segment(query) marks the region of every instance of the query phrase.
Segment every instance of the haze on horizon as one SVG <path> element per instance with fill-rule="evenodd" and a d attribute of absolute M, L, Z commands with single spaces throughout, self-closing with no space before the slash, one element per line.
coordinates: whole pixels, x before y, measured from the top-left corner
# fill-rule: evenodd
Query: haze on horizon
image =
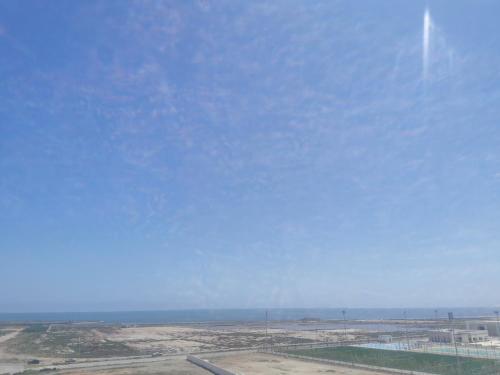
<path fill-rule="evenodd" d="M 187 308 L 500 306 L 493 286 L 500 284 L 500 69 L 500 25 L 497 21 L 500 3 L 488 0 L 443 2 L 401 1 L 220 1 L 76 1 L 66 2 L 2 1 L 0 9 L 0 312 L 130 310 Z"/>

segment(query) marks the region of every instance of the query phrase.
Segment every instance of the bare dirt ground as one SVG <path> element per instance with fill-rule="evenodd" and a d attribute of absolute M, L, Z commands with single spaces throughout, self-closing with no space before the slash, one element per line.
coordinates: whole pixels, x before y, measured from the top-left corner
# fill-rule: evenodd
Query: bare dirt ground
<path fill-rule="evenodd" d="M 309 343 L 317 341 L 337 341 L 344 334 L 334 330 L 304 330 L 268 329 L 266 334 L 265 327 L 237 324 L 221 327 L 178 325 L 133 326 L 83 326 L 68 324 L 51 324 L 30 327 L 0 336 L 0 351 L 14 357 L 33 357 L 55 361 L 63 361 L 67 359 L 83 359 L 125 357 L 151 355 L 155 353 L 174 354 L 259 347 L 268 344 L 290 344 Z M 359 334 L 349 333 L 348 338 L 356 338 Z"/>
<path fill-rule="evenodd" d="M 200 328 L 185 326 L 145 326 L 122 328 L 111 332 L 105 337 L 109 340 L 118 343 L 123 343 L 140 352 L 150 350 L 166 353 L 183 353 L 212 350 L 257 347 L 266 344 L 289 344 L 306 343 L 318 341 L 336 341 L 343 335 L 343 331 L 333 330 L 326 330 L 316 331 L 308 330 L 296 331 L 281 329 L 268 329 L 267 335 L 264 327 L 259 327 L 235 324 L 224 328 Z M 348 332 L 348 338 L 352 339 L 358 336 L 353 332 Z"/>
<path fill-rule="evenodd" d="M 346 367 L 329 365 L 276 356 L 270 354 L 258 353 L 244 353 L 233 355 L 221 355 L 206 357 L 211 362 L 225 369 L 239 374 L 252 375 L 262 374 L 271 375 L 281 375 L 292 374 L 296 375 L 325 374 L 350 375 L 386 375 L 387 373 L 368 371 Z"/>
<path fill-rule="evenodd" d="M 5 352 L 5 343 L 9 340 L 14 339 L 22 330 L 22 328 L 16 327 L 11 327 L 8 329 L 2 329 L 0 337 L 0 374 L 17 372 L 22 370 L 24 366 L 20 363 L 21 359 L 19 358 L 13 358 L 10 354 Z"/>
<path fill-rule="evenodd" d="M 153 368 L 158 359 L 165 362 L 171 356 L 193 353 L 259 348 L 265 345 L 287 344 L 304 344 L 320 341 L 336 341 L 344 339 L 345 334 L 344 330 L 325 329 L 306 329 L 302 326 L 298 329 L 282 326 L 274 328 L 260 324 L 228 323 L 221 324 L 147 325 L 107 325 L 95 323 L 78 324 L 62 323 L 39 323 L 23 326 L 2 326 L 0 338 L 0 374 L 17 372 L 26 369 L 54 368 L 83 372 L 83 368 L 92 368 L 95 373 L 96 368 L 121 367 L 121 373 L 131 366 L 144 366 Z M 347 335 L 350 339 L 363 337 L 365 333 L 349 329 Z M 40 360 L 39 364 L 29 366 L 28 361 L 34 359 Z"/>

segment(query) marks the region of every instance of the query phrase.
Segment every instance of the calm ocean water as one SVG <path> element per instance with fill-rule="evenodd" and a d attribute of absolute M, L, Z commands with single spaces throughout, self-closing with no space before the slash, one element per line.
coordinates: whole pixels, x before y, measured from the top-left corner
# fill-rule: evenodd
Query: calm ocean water
<path fill-rule="evenodd" d="M 0 313 L 0 322 L 13 321 L 17 322 L 26 321 L 95 321 L 109 323 L 168 323 L 242 321 L 262 321 L 266 319 L 266 309 L 198 309 L 196 310 L 137 311 L 107 312 L 69 312 L 47 313 Z M 269 320 L 296 320 L 304 318 L 329 319 L 342 319 L 342 309 L 269 309 Z M 368 320 L 383 319 L 403 319 L 405 309 L 394 308 L 388 309 L 368 309 L 355 308 L 346 310 L 346 319 L 364 319 Z M 493 316 L 493 308 L 439 308 L 438 313 L 438 318 L 447 318 L 448 312 L 452 311 L 456 318 L 464 318 L 484 316 Z M 423 319 L 435 317 L 435 309 L 415 308 L 406 310 L 407 319 Z"/>

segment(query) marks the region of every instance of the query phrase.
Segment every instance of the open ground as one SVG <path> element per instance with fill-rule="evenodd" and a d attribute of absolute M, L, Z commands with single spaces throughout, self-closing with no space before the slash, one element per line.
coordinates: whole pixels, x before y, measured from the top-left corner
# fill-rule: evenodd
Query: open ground
<path fill-rule="evenodd" d="M 310 373 L 335 372 L 341 374 L 365 374 L 366 370 L 356 370 L 348 367 L 336 366 L 256 353 L 258 349 L 280 346 L 295 347 L 294 345 L 309 346 L 315 343 L 339 343 L 355 340 L 374 341 L 381 332 L 389 332 L 396 337 L 401 334 L 401 325 L 413 330 L 418 335 L 443 323 L 426 321 L 353 321 L 344 328 L 344 322 L 334 321 L 283 321 L 270 323 L 266 328 L 265 322 L 238 322 L 183 324 L 137 325 L 104 324 L 96 322 L 78 322 L 6 324 L 0 326 L 0 374 L 10 374 L 27 370 L 37 372 L 41 369 L 58 369 L 53 373 L 84 374 L 196 374 L 204 371 L 185 361 L 186 354 L 209 355 L 210 359 L 239 373 L 251 374 L 264 373 Z"/>

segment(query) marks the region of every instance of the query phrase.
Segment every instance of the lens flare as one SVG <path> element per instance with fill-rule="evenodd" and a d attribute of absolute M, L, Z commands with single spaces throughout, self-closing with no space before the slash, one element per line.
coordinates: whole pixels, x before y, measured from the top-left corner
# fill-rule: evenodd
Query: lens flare
<path fill-rule="evenodd" d="M 422 55 L 423 61 L 423 77 L 425 81 L 428 77 L 429 63 L 430 43 L 432 27 L 432 21 L 430 15 L 429 9 L 426 9 L 424 14 L 423 29 L 423 51 Z"/>

